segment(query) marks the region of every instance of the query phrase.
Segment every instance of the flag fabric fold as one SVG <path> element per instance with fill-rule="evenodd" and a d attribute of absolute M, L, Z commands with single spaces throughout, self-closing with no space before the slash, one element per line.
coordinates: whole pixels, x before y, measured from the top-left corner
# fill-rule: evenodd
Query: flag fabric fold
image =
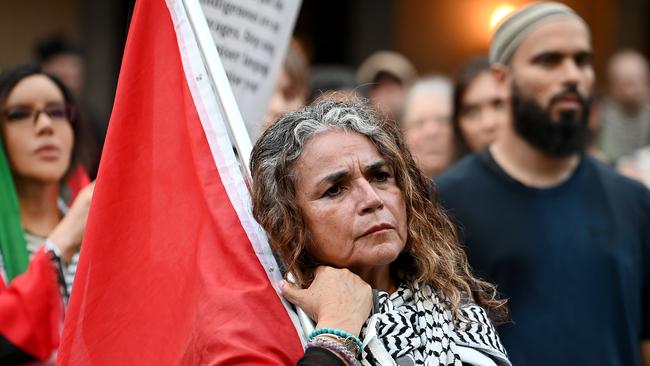
<path fill-rule="evenodd" d="M 63 304 L 59 294 L 59 288 L 56 271 L 49 254 L 42 247 L 32 258 L 26 271 L 16 277 L 7 285 L 0 278 L 0 335 L 10 341 L 13 346 L 41 361 L 48 361 L 59 344 L 63 314 Z"/>
<path fill-rule="evenodd" d="M 5 279 L 7 283 L 17 276 L 25 271 L 28 265 L 29 258 L 22 227 L 20 221 L 19 206 L 15 188 L 9 165 L 1 139 L 0 140 L 0 258 L 3 262 L 3 266 Z M 0 281 L 4 279 L 0 277 Z"/>
<path fill-rule="evenodd" d="M 250 214 L 247 191 L 226 133 L 219 107 L 208 80 L 181 1 L 139 0 L 136 4 L 123 59 L 113 111 L 98 175 L 80 259 L 67 315 L 57 365 L 253 365 L 294 364 L 302 354 L 301 340 L 296 330 L 295 319 L 273 285 L 279 277 L 279 272 L 261 232 Z"/>

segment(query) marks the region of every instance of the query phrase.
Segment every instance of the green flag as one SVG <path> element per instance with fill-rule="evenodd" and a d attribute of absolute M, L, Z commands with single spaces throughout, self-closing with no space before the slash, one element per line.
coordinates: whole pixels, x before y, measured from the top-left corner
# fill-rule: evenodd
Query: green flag
<path fill-rule="evenodd" d="M 27 269 L 29 258 L 26 246 L 23 229 L 20 222 L 19 207 L 13 180 L 2 142 L 0 138 L 0 252 L 2 256 L 5 271 L 9 282 L 16 276 L 22 273 Z"/>

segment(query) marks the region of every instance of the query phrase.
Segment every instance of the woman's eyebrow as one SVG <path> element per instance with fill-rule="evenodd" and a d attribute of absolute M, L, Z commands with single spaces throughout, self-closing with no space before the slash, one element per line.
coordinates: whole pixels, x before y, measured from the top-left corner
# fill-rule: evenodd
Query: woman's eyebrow
<path fill-rule="evenodd" d="M 328 175 L 321 179 L 318 183 L 319 186 L 326 183 L 329 184 L 337 183 L 344 180 L 350 176 L 350 172 L 346 170 L 342 170 Z M 372 172 L 380 170 L 387 165 L 386 161 L 382 160 L 371 163 L 364 168 L 364 173 Z"/>
<path fill-rule="evenodd" d="M 336 183 L 341 181 L 348 177 L 351 174 L 346 170 L 342 171 L 341 171 L 330 174 L 326 176 L 318 182 L 320 183 L 318 184 L 328 183 L 333 184 L 331 183 Z"/>
<path fill-rule="evenodd" d="M 381 160 L 370 164 L 365 167 L 364 172 L 372 172 L 380 170 L 385 166 L 387 165 L 386 161 L 385 160 Z"/>

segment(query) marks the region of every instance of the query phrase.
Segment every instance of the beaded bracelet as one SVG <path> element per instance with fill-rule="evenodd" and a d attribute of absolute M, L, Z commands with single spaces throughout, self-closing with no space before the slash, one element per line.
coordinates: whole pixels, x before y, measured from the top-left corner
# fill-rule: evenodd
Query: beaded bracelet
<path fill-rule="evenodd" d="M 355 341 L 350 338 L 346 338 L 339 336 L 331 334 L 326 333 L 324 334 L 320 334 L 312 339 L 319 339 L 317 338 L 333 341 L 344 346 L 348 351 L 354 355 L 359 355 L 360 351 L 361 351 Z"/>
<path fill-rule="evenodd" d="M 308 343 L 306 348 L 318 347 L 327 349 L 339 355 L 345 360 L 348 365 L 355 366 L 359 366 L 361 365 L 354 355 L 344 346 L 336 342 L 316 337 L 314 338 Z"/>
<path fill-rule="evenodd" d="M 341 337 L 347 340 L 348 339 L 352 340 L 356 345 L 359 353 L 363 349 L 363 345 L 359 338 L 347 332 L 340 329 L 334 328 L 317 328 L 312 331 L 308 336 L 309 341 L 310 340 L 319 335 L 324 334 L 330 334 Z"/>

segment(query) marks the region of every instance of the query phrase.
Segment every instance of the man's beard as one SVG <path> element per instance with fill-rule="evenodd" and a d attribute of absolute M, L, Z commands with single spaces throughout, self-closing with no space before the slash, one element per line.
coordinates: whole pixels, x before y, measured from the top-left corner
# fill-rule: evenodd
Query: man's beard
<path fill-rule="evenodd" d="M 525 97 L 514 82 L 512 88 L 512 108 L 513 124 L 515 132 L 532 146 L 553 157 L 565 157 L 575 154 L 584 152 L 589 140 L 588 135 L 588 122 L 591 98 L 586 99 L 582 97 L 575 87 L 568 87 L 562 92 L 552 97 L 546 111 L 533 100 Z M 562 97 L 568 95 L 575 96 L 581 106 L 581 110 L 575 111 L 562 111 L 559 115 L 559 121 L 552 121 L 550 111 L 554 103 Z"/>

